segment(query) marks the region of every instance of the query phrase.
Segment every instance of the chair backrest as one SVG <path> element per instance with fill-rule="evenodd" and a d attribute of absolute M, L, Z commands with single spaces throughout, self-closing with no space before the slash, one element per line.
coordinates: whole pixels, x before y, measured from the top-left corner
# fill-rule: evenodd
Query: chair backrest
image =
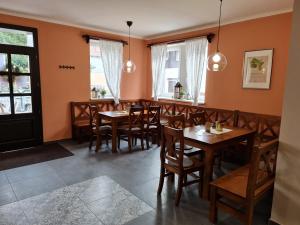
<path fill-rule="evenodd" d="M 184 145 L 184 138 L 183 131 L 182 129 L 178 129 L 166 126 L 163 126 L 162 131 L 163 129 L 162 139 L 161 152 L 160 154 L 161 160 L 164 164 L 165 163 L 167 159 L 167 163 L 172 163 L 172 165 L 178 167 L 179 169 L 183 169 Z M 175 143 L 179 143 L 179 149 L 175 147 Z"/>
<path fill-rule="evenodd" d="M 98 119 L 98 107 L 95 105 L 89 104 L 89 114 L 90 128 L 93 129 L 94 127 L 98 127 L 100 125 Z"/>
<path fill-rule="evenodd" d="M 193 126 L 204 125 L 205 123 L 205 114 L 203 110 L 202 112 L 189 113 L 191 114 L 189 115 L 190 121 L 190 125 Z"/>
<path fill-rule="evenodd" d="M 159 126 L 160 124 L 160 113 L 161 107 L 159 106 L 148 106 L 147 109 L 147 125 L 148 129 L 151 125 Z"/>
<path fill-rule="evenodd" d="M 130 107 L 129 112 L 129 129 L 135 128 L 137 127 L 143 130 L 144 126 L 144 107 L 142 106 L 133 106 L 135 107 Z"/>
<path fill-rule="evenodd" d="M 168 122 L 168 126 L 172 128 L 181 129 L 185 128 L 185 118 L 184 114 L 179 114 L 181 115 L 169 116 L 167 118 Z"/>
<path fill-rule="evenodd" d="M 263 143 L 258 146 L 254 147 L 252 155 L 249 174 L 248 178 L 247 193 L 247 198 L 252 198 L 254 195 L 256 190 L 264 185 L 268 184 L 270 182 L 274 182 L 276 167 L 278 144 L 279 144 L 278 139 L 271 141 L 267 143 Z"/>

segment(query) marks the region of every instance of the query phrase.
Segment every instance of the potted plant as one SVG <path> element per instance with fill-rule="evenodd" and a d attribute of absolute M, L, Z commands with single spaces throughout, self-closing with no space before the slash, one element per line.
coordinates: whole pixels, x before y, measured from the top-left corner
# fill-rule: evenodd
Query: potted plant
<path fill-rule="evenodd" d="M 104 98 L 107 92 L 106 89 L 102 88 L 101 87 L 100 92 L 101 98 Z"/>
<path fill-rule="evenodd" d="M 179 99 L 182 99 L 184 97 L 185 93 L 182 89 L 179 94 Z"/>

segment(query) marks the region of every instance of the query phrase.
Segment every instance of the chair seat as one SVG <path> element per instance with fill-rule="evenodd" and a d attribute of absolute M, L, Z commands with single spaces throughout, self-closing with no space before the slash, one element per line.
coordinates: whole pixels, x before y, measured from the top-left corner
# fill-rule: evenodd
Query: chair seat
<path fill-rule="evenodd" d="M 183 166 L 185 170 L 196 167 L 202 167 L 204 165 L 202 161 L 201 162 L 198 158 L 190 157 L 184 157 L 183 160 Z M 178 167 L 178 164 L 174 163 L 173 161 L 167 160 L 166 159 L 166 164 L 167 164 L 174 167 Z"/>
<path fill-rule="evenodd" d="M 185 151 L 188 150 L 192 150 L 193 148 L 193 147 L 188 145 L 184 145 L 184 149 Z M 177 149 L 180 149 L 180 144 L 177 142 L 175 145 L 176 150 Z"/>
<path fill-rule="evenodd" d="M 161 118 L 160 120 L 160 124 L 164 125 L 168 124 L 168 120 L 164 118 Z"/>
<path fill-rule="evenodd" d="M 226 175 L 212 182 L 211 183 L 211 184 L 219 189 L 229 192 L 233 194 L 242 198 L 246 198 L 247 186 L 248 182 L 249 170 L 249 164 L 238 169 L 233 171 Z M 262 193 L 266 190 L 267 190 L 273 185 L 274 181 L 274 179 L 273 179 L 268 182 L 267 182 L 262 186 L 255 191 L 255 196 L 256 196 Z M 261 170 L 259 170 L 258 178 L 261 179 L 266 176 L 265 171 Z"/>
<path fill-rule="evenodd" d="M 99 126 L 99 130 L 102 132 L 107 132 L 112 130 L 112 127 L 108 125 L 102 125 L 104 126 Z M 93 127 L 93 131 L 96 131 L 96 127 Z"/>
<path fill-rule="evenodd" d="M 150 124 L 149 129 L 156 129 L 159 127 L 156 125 L 151 125 Z M 144 124 L 144 129 L 148 129 L 148 125 L 146 124 Z"/>
<path fill-rule="evenodd" d="M 118 128 L 119 133 L 120 132 L 129 132 L 130 130 L 129 126 L 125 125 Z M 131 131 L 135 132 L 143 130 L 139 127 L 133 127 L 132 126 Z"/>
<path fill-rule="evenodd" d="M 194 156 L 204 154 L 204 150 L 195 148 L 191 148 L 193 149 L 184 150 L 184 155 L 189 156 L 187 157 Z"/>
<path fill-rule="evenodd" d="M 90 126 L 90 121 L 88 120 L 77 120 L 79 121 L 75 121 L 73 125 L 77 127 L 85 127 Z"/>

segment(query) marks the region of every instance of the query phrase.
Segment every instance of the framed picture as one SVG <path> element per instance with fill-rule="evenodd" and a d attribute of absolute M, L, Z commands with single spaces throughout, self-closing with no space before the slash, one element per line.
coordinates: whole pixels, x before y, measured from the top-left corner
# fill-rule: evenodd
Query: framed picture
<path fill-rule="evenodd" d="M 270 50 L 265 50 L 249 51 L 245 52 L 244 62 L 243 87 L 243 88 L 266 89 L 270 89 L 271 76 L 272 72 L 273 49 L 268 49 Z"/>

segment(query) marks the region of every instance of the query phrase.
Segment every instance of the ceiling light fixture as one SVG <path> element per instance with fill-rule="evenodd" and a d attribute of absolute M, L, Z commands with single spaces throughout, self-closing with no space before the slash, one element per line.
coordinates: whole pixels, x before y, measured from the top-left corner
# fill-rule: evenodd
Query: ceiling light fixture
<path fill-rule="evenodd" d="M 135 72 L 136 68 L 136 67 L 135 63 L 131 60 L 131 40 L 130 33 L 131 35 L 130 31 L 132 30 L 130 30 L 133 23 L 132 21 L 128 21 L 126 22 L 129 29 L 128 35 L 129 39 L 129 45 L 128 60 L 124 62 L 123 67 L 123 71 L 129 74 Z"/>
<path fill-rule="evenodd" d="M 219 20 L 218 31 L 217 47 L 217 51 L 208 57 L 208 61 L 207 66 L 208 70 L 216 72 L 218 72 L 222 71 L 226 68 L 227 64 L 227 60 L 225 56 L 219 50 L 219 46 L 220 32 L 221 24 L 222 6 L 222 1 L 224 0 L 220 0 Z"/>

